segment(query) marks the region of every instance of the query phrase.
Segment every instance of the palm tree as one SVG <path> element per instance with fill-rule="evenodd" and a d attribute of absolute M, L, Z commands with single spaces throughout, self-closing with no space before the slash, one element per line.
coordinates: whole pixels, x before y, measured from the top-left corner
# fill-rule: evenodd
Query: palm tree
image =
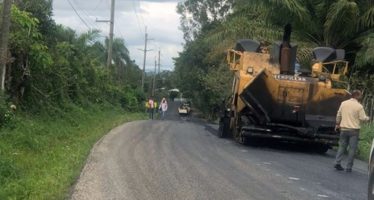
<path fill-rule="evenodd" d="M 356 1 L 348 0 L 252 0 L 248 1 L 238 0 L 233 9 L 233 13 L 227 17 L 219 27 L 211 32 L 207 39 L 215 42 L 224 41 L 220 43 L 227 48 L 228 43 L 232 45 L 234 40 L 245 37 L 257 39 L 265 42 L 280 38 L 282 27 L 288 23 L 292 23 L 294 32 L 293 37 L 301 47 L 298 55 L 299 59 L 307 59 L 311 53 L 312 48 L 319 46 L 329 46 L 335 48 L 342 48 L 346 50 L 348 60 L 355 64 L 354 68 L 374 71 L 371 66 L 374 61 L 373 48 L 374 50 L 374 3 L 370 0 L 360 0 Z"/>
<path fill-rule="evenodd" d="M 346 50 L 348 58 L 352 61 L 357 60 L 366 60 L 365 57 L 373 57 L 370 51 L 365 51 L 365 47 L 370 49 L 374 49 L 374 44 L 373 40 L 374 32 L 374 3 L 370 0 L 359 0 L 355 1 L 349 0 L 308 0 L 304 1 L 298 0 L 258 0 L 257 2 L 263 5 L 264 8 L 267 8 L 267 21 L 280 25 L 291 22 L 294 26 L 295 34 L 298 40 L 305 41 L 315 46 L 329 46 L 335 48 L 342 48 Z M 365 62 L 355 63 L 358 65 L 366 64 Z"/>
<path fill-rule="evenodd" d="M 129 55 L 129 52 L 125 44 L 125 43 L 124 39 L 120 38 L 114 38 L 113 43 L 113 58 L 114 64 L 112 74 L 113 72 L 113 76 L 119 83 L 124 83 L 125 75 L 125 68 L 131 64 L 132 62 Z"/>

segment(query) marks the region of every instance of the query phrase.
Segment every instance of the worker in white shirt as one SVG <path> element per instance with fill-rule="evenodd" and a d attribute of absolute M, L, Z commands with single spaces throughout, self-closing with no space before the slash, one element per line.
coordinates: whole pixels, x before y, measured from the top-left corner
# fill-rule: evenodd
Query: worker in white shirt
<path fill-rule="evenodd" d="M 336 125 L 335 129 L 340 131 L 339 148 L 336 156 L 334 168 L 340 171 L 345 170 L 341 165 L 344 153 L 349 146 L 346 168 L 346 172 L 352 172 L 352 169 L 354 160 L 354 156 L 358 146 L 360 127 L 361 122 L 369 121 L 369 117 L 365 113 L 363 106 L 359 102 L 362 98 L 362 94 L 360 90 L 355 90 L 351 93 L 352 98 L 348 100 L 342 102 L 336 116 Z"/>
<path fill-rule="evenodd" d="M 163 120 L 165 118 L 165 114 L 168 108 L 168 104 L 166 98 L 163 98 L 161 101 L 160 106 L 159 104 L 159 109 L 161 112 L 161 119 Z"/>

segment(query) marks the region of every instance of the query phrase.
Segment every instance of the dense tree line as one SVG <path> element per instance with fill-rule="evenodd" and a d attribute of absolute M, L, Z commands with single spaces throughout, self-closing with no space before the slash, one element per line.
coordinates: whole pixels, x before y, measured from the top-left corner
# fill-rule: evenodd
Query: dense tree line
<path fill-rule="evenodd" d="M 128 50 L 123 39 L 115 38 L 113 45 L 113 63 L 109 69 L 105 67 L 107 55 L 107 41 L 100 39 L 99 32 L 95 30 L 80 34 L 69 28 L 56 24 L 52 18 L 52 0 L 15 0 L 11 10 L 11 23 L 5 79 L 5 90 L 0 97 L 0 122 L 6 120 L 3 114 L 9 110 L 9 104 L 15 105 L 18 109 L 22 109 L 28 112 L 37 113 L 44 111 L 61 111 L 70 103 L 83 106 L 93 103 L 109 103 L 121 105 L 128 110 L 138 110 L 144 95 L 142 91 L 138 89 L 141 71 L 134 61 L 130 58 Z"/>
<path fill-rule="evenodd" d="M 369 107 L 373 105 L 374 75 L 374 7 L 373 2 L 369 0 L 305 0 L 288 0 L 284 1 L 264 0 L 218 0 L 213 2 L 206 0 L 187 0 L 178 4 L 177 10 L 181 17 L 181 28 L 184 33 L 185 39 L 184 49 L 176 60 L 175 74 L 178 86 L 196 101 L 201 110 L 207 113 L 212 112 L 222 99 L 227 96 L 231 83 L 231 75 L 227 67 L 224 51 L 234 46 L 236 40 L 245 38 L 256 39 L 266 46 L 270 46 L 274 41 L 281 40 L 282 36 L 282 30 L 285 24 L 290 23 L 293 27 L 293 31 L 291 41 L 299 45 L 297 59 L 303 68 L 310 68 L 311 64 L 312 49 L 318 46 L 327 46 L 335 48 L 342 48 L 346 50 L 346 59 L 351 63 L 348 77 L 351 88 L 359 88 L 366 91 L 365 105 Z"/>

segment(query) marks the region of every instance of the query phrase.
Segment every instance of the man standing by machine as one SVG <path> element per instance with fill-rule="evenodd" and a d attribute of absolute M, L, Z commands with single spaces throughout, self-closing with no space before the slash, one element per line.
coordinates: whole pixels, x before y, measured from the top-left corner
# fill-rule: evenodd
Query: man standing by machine
<path fill-rule="evenodd" d="M 334 168 L 339 171 L 345 170 L 341 165 L 341 163 L 344 153 L 347 149 L 349 147 L 347 159 L 346 172 L 351 172 L 354 160 L 354 156 L 358 146 L 359 135 L 360 129 L 360 123 L 365 121 L 369 121 L 369 117 L 366 114 L 363 107 L 359 102 L 362 98 L 362 93 L 358 90 L 354 90 L 352 93 L 352 98 L 348 100 L 342 102 L 339 109 L 337 113 L 336 121 L 336 125 L 335 129 L 340 131 L 339 148 L 336 156 Z"/>

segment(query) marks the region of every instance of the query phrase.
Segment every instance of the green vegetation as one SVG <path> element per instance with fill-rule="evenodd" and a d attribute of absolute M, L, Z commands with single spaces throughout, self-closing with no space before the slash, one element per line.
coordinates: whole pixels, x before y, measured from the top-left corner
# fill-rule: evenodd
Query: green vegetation
<path fill-rule="evenodd" d="M 143 119 L 146 115 L 125 112 L 117 107 L 109 105 L 95 105 L 85 109 L 72 105 L 67 110 L 62 116 L 33 116 L 25 115 L 17 116 L 7 127 L 0 130 L 0 199 L 64 199 L 68 193 L 70 188 L 78 176 L 86 158 L 90 150 L 95 142 L 112 128 L 122 123 L 127 121 Z"/>
<path fill-rule="evenodd" d="M 373 124 L 368 124 L 364 126 L 363 127 L 360 134 L 359 148 L 357 153 L 359 158 L 367 161 L 369 158 L 369 156 L 371 148 L 372 141 L 374 137 L 374 124 L 372 123 Z"/>
<path fill-rule="evenodd" d="M 8 105 L 13 104 L 23 111 L 28 113 L 39 114 L 46 111 L 63 109 L 68 104 L 84 105 L 94 103 L 109 102 L 113 104 L 121 104 L 124 109 L 136 111 L 146 95 L 139 89 L 139 82 L 142 72 L 130 57 L 124 39 L 115 38 L 113 44 L 113 63 L 110 67 L 106 67 L 107 49 L 107 40 L 100 39 L 101 33 L 95 29 L 86 33 L 78 34 L 69 28 L 55 24 L 52 18 L 52 1 L 40 0 L 27 0 L 25 1 L 15 1 L 12 7 L 8 58 L 5 72 L 5 89 L 0 99 Z"/>
<path fill-rule="evenodd" d="M 141 71 L 130 57 L 124 39 L 115 38 L 113 45 L 113 63 L 110 67 L 106 67 L 107 50 L 107 39 L 100 39 L 100 32 L 93 30 L 79 35 L 73 30 L 56 24 L 52 18 L 52 0 L 15 0 L 12 6 L 8 49 L 6 63 L 4 78 L 5 88 L 0 93 L 0 199 L 64 199 L 68 193 L 70 187 L 76 179 L 93 144 L 113 127 L 127 121 L 143 119 L 145 115 L 136 113 L 142 110 L 147 91 L 143 92 L 139 87 L 140 83 Z M 4 72 L 0 68 L 0 75 Z"/>

